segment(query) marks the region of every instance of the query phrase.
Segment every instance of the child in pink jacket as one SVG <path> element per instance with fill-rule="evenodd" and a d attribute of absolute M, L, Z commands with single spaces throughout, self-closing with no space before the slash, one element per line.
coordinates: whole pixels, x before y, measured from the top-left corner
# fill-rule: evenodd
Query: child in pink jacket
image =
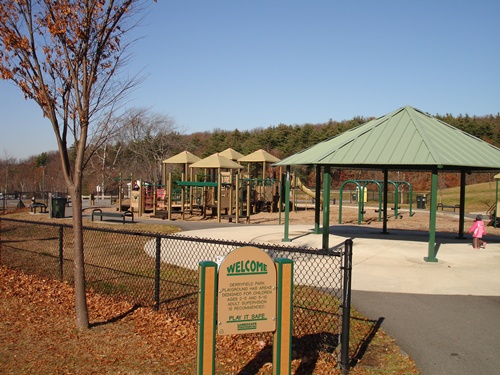
<path fill-rule="evenodd" d="M 476 219 L 473 224 L 468 233 L 472 233 L 473 241 L 473 247 L 474 249 L 478 249 L 481 247 L 486 248 L 486 242 L 482 240 L 483 235 L 486 235 L 486 232 L 485 225 L 482 219 L 482 215 L 477 215 Z"/>

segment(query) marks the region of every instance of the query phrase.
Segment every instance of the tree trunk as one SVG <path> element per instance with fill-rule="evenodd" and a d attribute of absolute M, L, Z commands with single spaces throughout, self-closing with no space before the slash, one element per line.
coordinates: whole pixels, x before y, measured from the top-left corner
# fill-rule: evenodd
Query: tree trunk
<path fill-rule="evenodd" d="M 89 328 L 89 323 L 86 296 L 85 266 L 84 259 L 83 227 L 82 216 L 82 195 L 80 189 L 77 188 L 71 192 L 72 208 L 73 213 L 72 217 L 74 237 L 73 236 L 74 246 L 74 274 L 75 296 L 76 323 L 79 330 L 84 330 Z"/>

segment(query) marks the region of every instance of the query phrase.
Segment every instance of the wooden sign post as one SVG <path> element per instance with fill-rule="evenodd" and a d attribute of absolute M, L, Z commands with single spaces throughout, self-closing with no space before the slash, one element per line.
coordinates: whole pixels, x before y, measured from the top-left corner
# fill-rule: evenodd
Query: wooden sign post
<path fill-rule="evenodd" d="M 199 263 L 199 284 L 200 286 L 198 304 L 198 323 L 199 327 L 197 335 L 197 361 L 198 375 L 206 375 L 215 373 L 215 343 L 216 311 L 217 265 L 215 262 L 205 261 Z"/>
<path fill-rule="evenodd" d="M 292 317 L 293 295 L 293 261 L 285 258 L 280 258 L 275 261 L 277 272 L 277 282 L 278 286 L 277 301 L 279 301 L 277 305 L 277 315 L 276 330 L 273 339 L 273 375 L 291 374 L 292 346 Z"/>

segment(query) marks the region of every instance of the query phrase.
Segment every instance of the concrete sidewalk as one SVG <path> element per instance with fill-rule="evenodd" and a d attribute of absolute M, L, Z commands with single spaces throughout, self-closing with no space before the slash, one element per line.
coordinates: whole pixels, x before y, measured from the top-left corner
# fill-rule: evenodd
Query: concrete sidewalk
<path fill-rule="evenodd" d="M 497 344 L 499 335 L 500 301 L 500 237 L 488 236 L 487 250 L 473 250 L 470 239 L 456 239 L 455 233 L 437 233 L 436 240 L 439 245 L 437 264 L 423 261 L 428 251 L 428 232 L 392 230 L 387 234 L 381 234 L 381 229 L 350 225 L 330 226 L 329 247 L 344 243 L 350 237 L 353 241 L 352 305 L 364 316 L 375 321 L 383 321 L 382 327 L 410 357 L 414 359 L 421 373 L 427 375 L 457 374 L 456 375 L 497 373 L 500 365 Z M 240 226 L 185 231 L 181 233 L 189 236 L 244 241 L 259 243 L 283 243 L 283 225 L 246 225 Z M 322 234 L 312 234 L 313 227 L 309 225 L 292 225 L 289 232 L 292 242 L 287 244 L 322 248 Z"/>
<path fill-rule="evenodd" d="M 494 237 L 485 250 L 473 250 L 470 239 L 456 239 L 454 233 L 437 233 L 436 240 L 438 244 L 437 263 L 424 262 L 428 249 L 428 232 L 393 230 L 386 234 L 381 234 L 379 229 L 347 225 L 330 226 L 329 247 L 339 245 L 349 238 L 353 239 L 353 269 L 352 290 L 402 293 L 425 294 L 460 295 L 500 296 L 500 242 L 496 243 Z M 293 246 L 306 246 L 314 248 L 322 248 L 322 234 L 313 234 L 313 227 L 309 225 L 290 225 L 289 236 L 291 242 L 282 242 L 284 230 L 282 225 L 246 225 L 240 226 L 184 231 L 183 235 L 205 238 L 223 239 L 257 243 L 277 243 Z"/>

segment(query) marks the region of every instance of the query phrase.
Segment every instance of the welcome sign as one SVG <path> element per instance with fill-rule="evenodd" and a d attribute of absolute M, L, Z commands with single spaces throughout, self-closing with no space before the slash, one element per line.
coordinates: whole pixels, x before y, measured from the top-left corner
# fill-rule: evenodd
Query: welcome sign
<path fill-rule="evenodd" d="M 218 297 L 217 332 L 222 335 L 275 331 L 276 327 L 276 269 L 273 261 L 267 253 L 255 247 L 240 247 L 228 254 L 219 266 L 218 277 Z"/>

